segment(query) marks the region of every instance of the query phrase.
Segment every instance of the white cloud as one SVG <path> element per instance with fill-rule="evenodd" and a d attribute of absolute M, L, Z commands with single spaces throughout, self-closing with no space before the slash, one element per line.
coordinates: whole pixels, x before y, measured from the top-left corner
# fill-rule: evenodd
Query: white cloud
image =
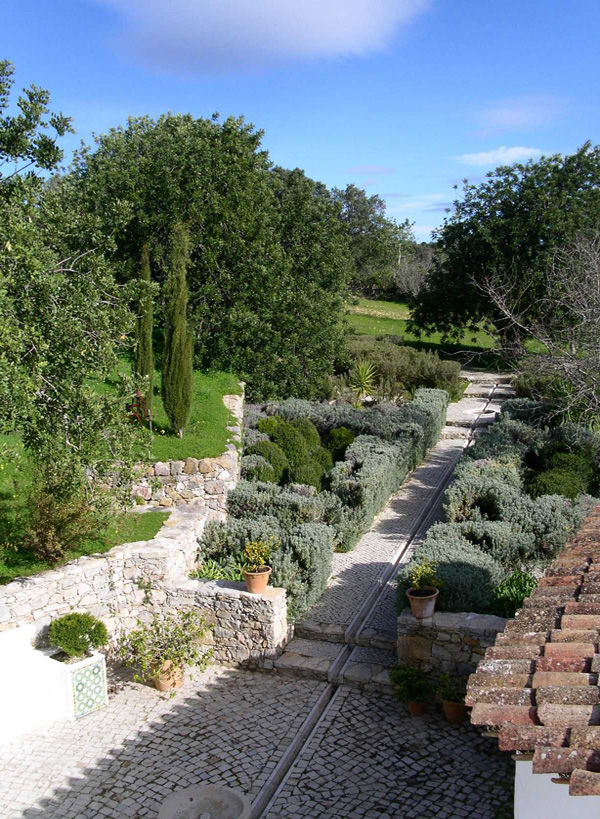
<path fill-rule="evenodd" d="M 344 56 L 362 56 L 385 49 L 392 41 L 397 28 L 409 23 L 429 6 L 430 0 L 294 0 L 95 0 L 120 12 L 125 24 L 118 37 L 119 46 L 150 67 L 191 73 L 260 66 L 273 62 L 311 58 L 328 58 Z"/>
<path fill-rule="evenodd" d="M 480 109 L 476 114 L 476 119 L 483 128 L 494 131 L 521 131 L 544 126 L 550 124 L 568 111 L 567 101 L 559 97 L 548 95 L 526 95 L 493 102 Z"/>
<path fill-rule="evenodd" d="M 528 159 L 533 159 L 538 158 L 545 152 L 538 148 L 519 146 L 511 147 L 501 146 L 495 149 L 474 153 L 467 153 L 453 158 L 467 165 L 474 166 L 490 166 L 507 165 Z"/>

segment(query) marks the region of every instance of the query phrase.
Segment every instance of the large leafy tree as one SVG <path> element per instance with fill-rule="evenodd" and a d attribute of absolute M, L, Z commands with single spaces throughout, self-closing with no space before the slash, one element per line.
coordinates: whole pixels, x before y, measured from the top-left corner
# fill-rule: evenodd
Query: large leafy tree
<path fill-rule="evenodd" d="M 386 206 L 384 200 L 376 195 L 368 196 L 365 191 L 351 184 L 344 189 L 334 188 L 331 193 L 333 201 L 340 207 L 340 217 L 347 234 L 351 258 L 349 273 L 349 283 L 352 290 L 369 295 L 394 291 L 394 277 L 403 244 L 413 239 L 409 221 L 399 224 L 386 216 Z"/>
<path fill-rule="evenodd" d="M 195 365 L 233 370 L 246 381 L 250 396 L 312 395 L 332 365 L 330 337 L 320 347 L 314 338 L 320 326 L 305 319 L 309 293 L 311 316 L 323 315 L 325 327 L 340 324 L 339 298 L 340 280 L 336 266 L 324 261 L 322 273 L 313 262 L 303 272 L 297 264 L 301 254 L 291 254 L 283 234 L 282 202 L 289 198 L 279 196 L 268 156 L 261 148 L 262 133 L 240 119 L 196 119 L 189 115 L 165 115 L 155 121 L 148 118 L 130 119 L 126 127 L 113 129 L 79 154 L 70 173 L 47 196 L 68 204 L 70 212 L 78 214 L 78 227 L 71 235 L 72 248 L 78 251 L 90 235 L 111 250 L 111 258 L 122 282 L 134 277 L 143 244 L 148 244 L 153 279 L 164 285 L 168 268 L 171 232 L 176 222 L 186 223 L 190 237 L 190 262 L 187 269 L 190 320 L 195 334 Z M 332 225 L 330 205 L 316 202 L 311 220 L 313 254 L 317 252 L 317 235 L 327 248 L 324 225 Z M 341 236 L 339 229 L 333 225 L 334 245 Z M 308 184 L 308 201 L 313 197 Z M 162 311 L 156 310 L 157 323 Z"/>
<path fill-rule="evenodd" d="M 519 328 L 507 319 L 491 295 L 491 291 L 511 292 L 533 321 L 548 292 L 548 280 L 546 272 L 557 249 L 573 240 L 578 233 L 593 231 L 600 222 L 600 149 L 587 143 L 571 156 L 556 155 L 508 167 L 500 167 L 488 174 L 485 181 L 476 185 L 465 182 L 462 199 L 454 202 L 454 211 L 436 235 L 439 251 L 425 285 L 419 293 L 413 322 L 421 329 L 442 331 L 450 337 L 457 337 L 466 329 L 473 329 L 484 319 L 490 329 L 511 337 L 512 343 L 518 345 Z"/>
<path fill-rule="evenodd" d="M 33 86 L 16 101 L 16 114 L 9 113 L 13 66 L 0 62 L 0 167 L 4 170 L 0 183 L 0 363 L 0 431 L 16 431 L 36 464 L 36 478 L 43 489 L 68 496 L 78 489 L 93 490 L 94 481 L 87 480 L 113 470 L 116 460 L 124 466 L 132 462 L 138 437 L 125 417 L 125 404 L 134 387 L 129 382 L 110 394 L 93 388 L 92 380 L 103 380 L 116 368 L 119 352 L 132 326 L 132 316 L 126 306 L 129 298 L 115 282 L 103 257 L 88 250 L 75 256 L 62 253 L 60 231 L 54 231 L 54 245 L 47 242 L 44 215 L 39 205 L 43 181 L 42 171 L 52 171 L 63 156 L 57 142 L 70 126 L 67 117 L 48 113 L 48 93 Z"/>

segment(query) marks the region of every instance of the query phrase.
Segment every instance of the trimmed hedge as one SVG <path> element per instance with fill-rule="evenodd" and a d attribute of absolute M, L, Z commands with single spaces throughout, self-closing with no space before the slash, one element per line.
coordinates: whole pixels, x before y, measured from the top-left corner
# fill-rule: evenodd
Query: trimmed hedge
<path fill-rule="evenodd" d="M 279 483 L 287 480 L 290 472 L 290 464 L 284 452 L 276 443 L 267 440 L 261 441 L 249 447 L 245 451 L 245 455 L 258 455 L 264 458 L 272 467 L 274 471 L 275 481 Z"/>
<path fill-rule="evenodd" d="M 242 457 L 241 462 L 241 475 L 242 479 L 250 481 L 272 482 L 276 482 L 275 472 L 272 466 L 263 456 L 256 454 L 252 454 Z"/>
<path fill-rule="evenodd" d="M 344 426 L 333 429 L 329 434 L 326 445 L 332 456 L 333 462 L 338 462 L 344 458 L 346 450 L 353 442 L 356 435 Z"/>
<path fill-rule="evenodd" d="M 418 549 L 418 553 L 401 571 L 398 576 L 398 607 L 400 611 L 407 605 L 406 591 L 409 587 L 409 575 L 415 565 L 425 558 L 436 563 L 436 574 L 443 583 L 438 598 L 438 609 L 449 611 L 467 611 L 484 612 L 489 610 L 493 604 L 495 589 L 505 578 L 506 572 L 498 562 L 475 546 L 455 527 L 450 528 L 443 524 L 436 524 L 430 528 L 426 540 Z"/>
<path fill-rule="evenodd" d="M 230 519 L 226 522 L 212 522 L 207 525 L 200 541 L 199 562 L 215 559 L 223 566 L 233 565 L 242 560 L 245 543 L 250 540 L 267 539 L 273 537 L 280 541 L 280 545 L 271 556 L 272 573 L 271 579 L 274 586 L 284 586 L 287 590 L 288 610 L 291 619 L 297 617 L 313 604 L 323 592 L 331 572 L 334 531 L 327 525 L 316 523 L 299 524 L 285 530 L 274 517 L 262 516 L 254 519 Z"/>

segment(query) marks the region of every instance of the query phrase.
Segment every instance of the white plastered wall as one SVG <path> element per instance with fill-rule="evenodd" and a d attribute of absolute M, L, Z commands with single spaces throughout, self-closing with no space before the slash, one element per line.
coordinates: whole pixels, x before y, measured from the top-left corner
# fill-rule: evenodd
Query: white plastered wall
<path fill-rule="evenodd" d="M 570 796 L 568 785 L 552 783 L 552 774 L 532 774 L 532 761 L 518 761 L 515 766 L 515 784 L 514 819 L 600 819 L 600 796 Z"/>

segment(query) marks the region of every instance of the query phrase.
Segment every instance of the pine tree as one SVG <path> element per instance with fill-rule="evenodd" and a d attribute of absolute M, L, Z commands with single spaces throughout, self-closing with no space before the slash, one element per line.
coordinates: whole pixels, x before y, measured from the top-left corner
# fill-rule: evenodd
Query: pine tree
<path fill-rule="evenodd" d="M 184 428 L 189 418 L 192 396 L 193 364 L 193 337 L 187 321 L 188 290 L 186 280 L 186 272 L 189 261 L 189 231 L 185 225 L 177 224 L 172 231 L 171 242 L 171 259 L 164 290 L 165 302 L 165 338 L 162 369 L 162 397 L 165 411 L 178 437 L 182 437 Z"/>
<path fill-rule="evenodd" d="M 153 324 L 153 302 L 150 288 L 151 280 L 151 273 L 148 246 L 144 243 L 141 254 L 139 276 L 143 288 L 139 304 L 139 314 L 137 322 L 137 344 L 135 360 L 135 370 L 136 374 L 146 379 L 146 388 L 141 400 L 144 412 L 150 422 L 150 428 L 152 428 L 152 403 L 153 393 L 154 359 L 152 342 Z"/>

